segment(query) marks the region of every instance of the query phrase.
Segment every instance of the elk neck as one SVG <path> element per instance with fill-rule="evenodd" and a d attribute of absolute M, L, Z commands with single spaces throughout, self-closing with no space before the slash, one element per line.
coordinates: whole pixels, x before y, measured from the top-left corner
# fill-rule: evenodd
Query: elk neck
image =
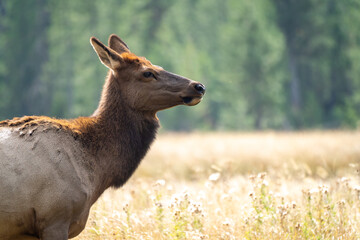
<path fill-rule="evenodd" d="M 91 117 L 94 121 L 93 125 L 87 132 L 87 140 L 92 146 L 95 155 L 104 171 L 102 188 L 115 187 L 120 187 L 127 181 L 136 169 L 148 150 L 151 144 L 155 138 L 159 123 L 155 113 L 148 113 L 137 111 L 129 106 L 126 100 L 121 93 L 119 84 L 111 73 L 109 73 L 102 92 L 101 100 L 97 109 Z"/>

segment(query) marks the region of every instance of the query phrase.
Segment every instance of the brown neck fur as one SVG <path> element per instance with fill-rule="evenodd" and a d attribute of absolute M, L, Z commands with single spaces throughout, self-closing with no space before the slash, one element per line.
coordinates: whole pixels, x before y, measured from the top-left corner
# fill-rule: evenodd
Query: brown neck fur
<path fill-rule="evenodd" d="M 112 159 L 109 166 L 109 175 L 108 184 L 111 186 L 119 187 L 125 183 L 135 170 L 143 157 L 144 157 L 155 137 L 159 124 L 157 119 L 155 113 L 146 113 L 137 111 L 131 108 L 121 94 L 120 85 L 110 71 L 103 89 L 102 96 L 98 108 L 94 113 L 91 118 L 96 119 L 96 123 L 91 127 L 83 126 L 81 132 L 84 132 L 83 141 L 88 145 L 92 145 L 92 149 L 99 153 L 99 157 L 107 155 Z"/>
<path fill-rule="evenodd" d="M 63 120 L 42 116 L 36 116 L 17 118 L 0 122 L 0 126 L 12 127 L 32 134 L 42 126 L 44 130 L 53 129 L 65 130 L 71 134 L 84 145 L 97 160 L 97 164 L 104 170 L 101 183 L 98 190 L 100 194 L 109 186 L 119 187 L 124 184 L 136 169 L 141 160 L 145 155 L 155 137 L 159 125 L 155 113 L 148 113 L 138 112 L 130 107 L 123 98 L 118 88 L 120 87 L 113 75 L 109 73 L 104 86 L 99 106 L 92 116 L 88 117 L 82 117 L 70 120 Z"/>

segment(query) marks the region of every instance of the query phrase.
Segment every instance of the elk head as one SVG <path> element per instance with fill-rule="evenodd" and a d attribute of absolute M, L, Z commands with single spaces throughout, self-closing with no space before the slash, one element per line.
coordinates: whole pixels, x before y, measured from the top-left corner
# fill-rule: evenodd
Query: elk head
<path fill-rule="evenodd" d="M 156 113 L 158 111 L 182 104 L 190 106 L 198 104 L 201 100 L 205 92 L 205 86 L 202 84 L 164 70 L 164 69 L 158 66 L 154 65 L 144 57 L 139 57 L 132 53 L 124 42 L 116 35 L 109 36 L 109 47 L 106 46 L 93 36 L 90 41 L 100 60 L 105 66 L 111 70 L 111 80 L 116 89 L 114 91 L 122 96 L 133 110 Z"/>

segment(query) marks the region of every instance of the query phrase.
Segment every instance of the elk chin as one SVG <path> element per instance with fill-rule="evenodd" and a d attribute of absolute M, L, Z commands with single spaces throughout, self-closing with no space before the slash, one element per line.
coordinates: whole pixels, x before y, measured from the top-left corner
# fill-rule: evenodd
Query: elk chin
<path fill-rule="evenodd" d="M 182 97 L 183 103 L 184 105 L 189 106 L 193 106 L 199 104 L 202 99 L 202 97 Z"/>

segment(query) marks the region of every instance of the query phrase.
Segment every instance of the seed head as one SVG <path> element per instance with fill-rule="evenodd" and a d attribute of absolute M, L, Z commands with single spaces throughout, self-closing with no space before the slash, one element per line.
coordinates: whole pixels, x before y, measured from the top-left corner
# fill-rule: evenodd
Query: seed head
<path fill-rule="evenodd" d="M 165 180 L 161 179 L 160 179 L 156 181 L 155 186 L 164 186 L 166 184 Z"/>
<path fill-rule="evenodd" d="M 209 176 L 208 180 L 212 182 L 215 182 L 219 180 L 221 174 L 217 172 L 218 173 L 214 173 Z"/>

